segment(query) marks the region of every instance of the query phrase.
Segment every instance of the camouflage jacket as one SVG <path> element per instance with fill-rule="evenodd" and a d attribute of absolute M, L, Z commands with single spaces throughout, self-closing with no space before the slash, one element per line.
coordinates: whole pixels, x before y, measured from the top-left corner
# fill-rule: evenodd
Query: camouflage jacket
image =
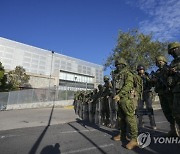
<path fill-rule="evenodd" d="M 117 72 L 115 76 L 116 86 L 116 93 L 121 97 L 119 98 L 129 97 L 130 94 L 132 89 L 133 89 L 133 75 L 129 69 L 127 68 L 125 68 L 122 70 L 118 73 Z"/>
<path fill-rule="evenodd" d="M 141 76 L 143 83 L 143 93 L 146 92 L 151 92 L 151 89 L 153 85 L 152 84 L 149 74 L 146 72 L 145 73 L 143 76 Z"/>
<path fill-rule="evenodd" d="M 154 85 L 155 87 L 155 92 L 159 94 L 160 95 L 167 93 L 169 93 L 169 89 L 170 90 L 168 85 L 167 80 L 169 73 L 169 66 L 165 65 L 164 66 L 163 68 L 159 68 L 154 74 L 155 78 L 157 78 L 157 80 Z"/>
<path fill-rule="evenodd" d="M 174 69 L 175 71 L 175 73 L 172 73 L 170 76 L 171 80 L 172 78 L 172 83 L 169 83 L 172 88 L 172 92 L 177 93 L 179 93 L 180 91 L 180 57 L 178 58 L 177 58 L 172 61 L 170 65 L 170 69 Z"/>
<path fill-rule="evenodd" d="M 105 82 L 104 86 L 103 87 L 103 97 L 109 96 L 112 95 L 112 84 L 109 80 L 109 82 Z"/>

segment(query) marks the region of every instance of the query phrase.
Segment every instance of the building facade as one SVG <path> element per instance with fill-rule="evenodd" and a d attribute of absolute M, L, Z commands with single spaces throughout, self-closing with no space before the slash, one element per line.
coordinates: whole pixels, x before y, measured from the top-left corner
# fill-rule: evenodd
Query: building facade
<path fill-rule="evenodd" d="M 92 89 L 98 85 L 103 83 L 103 66 L 75 58 L 64 55 L 51 51 L 35 47 L 14 41 L 10 40 L 0 37 L 0 59 L 6 71 L 13 70 L 17 66 L 22 66 L 30 76 L 30 83 L 33 88 L 46 88 L 48 87 L 53 88 L 55 87 L 59 89 L 66 90 L 72 90 L 74 91 L 79 90 Z"/>

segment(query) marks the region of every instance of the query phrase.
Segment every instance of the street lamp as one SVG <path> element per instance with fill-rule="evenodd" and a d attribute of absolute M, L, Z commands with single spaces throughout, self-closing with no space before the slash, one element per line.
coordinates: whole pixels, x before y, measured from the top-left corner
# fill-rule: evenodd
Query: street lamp
<path fill-rule="evenodd" d="M 51 51 L 52 54 L 51 59 L 51 63 L 50 72 L 49 85 L 49 90 L 50 88 L 51 77 L 52 71 L 52 66 L 53 60 L 53 56 L 55 52 L 53 51 Z"/>
<path fill-rule="evenodd" d="M 75 81 L 75 91 L 77 91 L 76 82 L 77 77 L 76 76 L 74 77 Z"/>

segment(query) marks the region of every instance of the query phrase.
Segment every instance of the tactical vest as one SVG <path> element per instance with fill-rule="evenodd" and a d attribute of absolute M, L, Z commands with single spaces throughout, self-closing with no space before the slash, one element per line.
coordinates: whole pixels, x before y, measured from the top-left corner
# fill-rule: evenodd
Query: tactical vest
<path fill-rule="evenodd" d="M 170 65 L 170 68 L 174 68 L 178 73 L 176 73 L 175 73 L 171 76 L 173 81 L 173 85 L 172 92 L 175 93 L 179 93 L 180 91 L 180 79 L 179 74 L 178 74 L 180 71 L 180 58 L 177 58 L 173 60 Z"/>
<path fill-rule="evenodd" d="M 159 94 L 160 95 L 167 93 L 169 93 L 169 87 L 167 81 L 168 76 L 169 72 L 169 67 L 166 65 L 164 65 L 163 68 L 159 68 L 155 73 L 155 77 L 157 78 L 157 83 L 155 85 L 155 92 Z"/>

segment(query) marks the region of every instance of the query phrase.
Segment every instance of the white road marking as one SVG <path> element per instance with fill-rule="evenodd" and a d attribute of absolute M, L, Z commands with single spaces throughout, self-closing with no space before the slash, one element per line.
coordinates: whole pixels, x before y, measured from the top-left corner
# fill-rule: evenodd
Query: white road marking
<path fill-rule="evenodd" d="M 114 146 L 114 144 L 106 144 L 102 145 L 99 145 L 101 146 L 95 147 L 96 146 L 87 148 L 76 150 L 71 151 L 60 153 L 63 154 L 70 154 L 83 152 L 88 151 L 94 150 L 98 149 L 98 147 L 100 148 L 104 148 L 112 146 Z"/>
<path fill-rule="evenodd" d="M 5 135 L 1 136 L 1 139 L 7 138 L 21 136 L 19 135 L 10 135 L 4 136 Z"/>
<path fill-rule="evenodd" d="M 72 133 L 85 132 L 89 132 L 98 131 L 95 129 L 90 129 L 88 130 L 73 131 L 69 131 L 59 132 L 61 134 L 67 134 Z M 21 136 L 23 135 L 2 135 L 0 138 L 1 139 L 13 137 Z"/>
<path fill-rule="evenodd" d="M 158 123 L 168 123 L 168 121 L 158 121 L 160 122 L 155 122 Z"/>
<path fill-rule="evenodd" d="M 97 129 L 91 129 L 89 130 L 85 130 L 73 131 L 69 131 L 59 132 L 62 134 L 75 133 L 82 132 L 86 132 L 97 131 Z"/>

